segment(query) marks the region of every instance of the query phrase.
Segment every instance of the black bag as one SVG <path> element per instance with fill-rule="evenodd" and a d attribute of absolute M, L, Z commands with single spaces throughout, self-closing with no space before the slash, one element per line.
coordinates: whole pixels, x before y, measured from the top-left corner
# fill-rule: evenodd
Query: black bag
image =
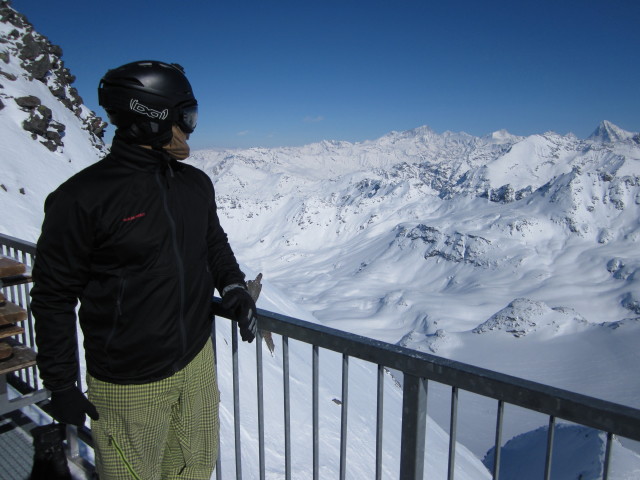
<path fill-rule="evenodd" d="M 34 461 L 32 470 L 30 480 L 72 480 L 63 443 L 66 437 L 66 424 L 57 424 L 53 424 L 36 427 L 30 431 L 33 437 L 34 453 Z"/>

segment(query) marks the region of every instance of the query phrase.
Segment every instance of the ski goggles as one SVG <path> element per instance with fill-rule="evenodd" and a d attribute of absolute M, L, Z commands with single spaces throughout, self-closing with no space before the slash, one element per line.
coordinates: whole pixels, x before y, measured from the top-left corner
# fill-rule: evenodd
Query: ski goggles
<path fill-rule="evenodd" d="M 188 134 L 192 133 L 195 129 L 197 124 L 198 114 L 198 109 L 197 105 L 189 105 L 191 106 L 184 107 L 180 109 L 178 116 L 177 124 L 184 132 Z"/>

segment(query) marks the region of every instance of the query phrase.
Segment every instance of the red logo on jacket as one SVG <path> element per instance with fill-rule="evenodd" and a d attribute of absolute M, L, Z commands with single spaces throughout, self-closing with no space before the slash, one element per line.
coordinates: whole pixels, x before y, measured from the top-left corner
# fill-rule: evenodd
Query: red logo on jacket
<path fill-rule="evenodd" d="M 147 214 L 144 212 L 142 212 L 135 215 L 128 217 L 122 219 L 123 222 L 129 222 L 143 217 Z"/>

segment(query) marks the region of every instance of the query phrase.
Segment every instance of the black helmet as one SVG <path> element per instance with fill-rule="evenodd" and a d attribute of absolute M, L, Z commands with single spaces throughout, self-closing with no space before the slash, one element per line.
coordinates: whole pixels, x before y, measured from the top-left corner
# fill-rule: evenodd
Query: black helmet
<path fill-rule="evenodd" d="M 170 64 L 158 61 L 136 61 L 108 71 L 101 80 L 98 89 L 99 104 L 104 108 L 109 117 L 110 122 L 120 130 L 127 132 L 129 139 L 147 143 L 152 145 L 165 143 L 171 139 L 171 125 L 176 124 L 186 133 L 191 133 L 195 128 L 197 120 L 197 103 L 190 84 L 185 75 L 182 67 L 177 64 Z"/>

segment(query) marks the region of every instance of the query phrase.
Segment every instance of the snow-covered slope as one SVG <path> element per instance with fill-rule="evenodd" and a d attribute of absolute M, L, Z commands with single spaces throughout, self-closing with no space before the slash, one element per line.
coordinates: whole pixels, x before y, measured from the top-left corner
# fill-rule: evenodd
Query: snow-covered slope
<path fill-rule="evenodd" d="M 104 146 L 100 136 L 104 123 L 83 105 L 75 90 L 71 85 L 74 79 L 61 59 L 61 49 L 36 32 L 24 17 L 3 2 L 0 6 L 0 12 L 3 20 L 0 24 L 0 143 L 0 200 L 2 207 L 0 218 L 0 231 L 30 241 L 37 239 L 42 221 L 44 198 L 63 181 L 81 169 L 93 163 L 103 154 Z"/>
<path fill-rule="evenodd" d="M 323 142 L 299 148 L 261 149 L 221 152 L 197 151 L 190 161 L 210 174 L 216 185 L 221 218 L 243 263 L 258 271 L 324 324 L 590 395 L 639 407 L 640 383 L 636 374 L 639 306 L 638 251 L 640 207 L 640 146 L 635 135 L 605 142 L 594 137 L 584 140 L 549 132 L 524 138 L 500 132 L 480 138 L 461 133 L 435 133 L 426 126 L 407 132 L 393 132 L 379 139 L 360 143 Z M 480 456 L 491 446 L 493 432 L 491 427 L 462 432 L 458 438 Z M 436 387 L 430 414 L 444 427 L 448 420 L 447 391 Z M 507 426 L 507 438 L 545 424 L 545 418 L 523 418 Z M 479 407 L 493 421 L 494 407 L 472 399 L 472 407 L 460 416 L 473 424 Z M 516 318 L 511 334 L 506 317 Z"/>
<path fill-rule="evenodd" d="M 437 328 L 454 332 L 472 329 L 518 297 L 576 310 L 590 323 L 611 322 L 638 315 L 637 251 L 640 192 L 640 146 L 631 139 L 609 144 L 549 133 L 520 139 L 506 134 L 477 138 L 464 134 L 437 134 L 425 127 L 358 144 L 324 142 L 299 148 L 256 149 L 234 152 L 196 151 L 191 161 L 209 173 L 216 183 L 220 213 L 244 262 L 285 288 L 321 320 L 396 342 L 413 329 L 432 334 Z"/>
<path fill-rule="evenodd" d="M 554 438 L 557 443 L 552 452 L 552 472 L 551 479 L 558 480 L 576 479 L 583 480 L 595 480 L 603 478 L 603 469 L 602 460 L 605 454 L 606 442 L 606 435 L 588 428 L 571 425 L 558 425 L 554 432 Z M 507 480 L 536 480 L 544 477 L 544 460 L 546 456 L 545 444 L 548 433 L 548 427 L 543 427 L 534 431 L 519 436 L 507 442 L 502 451 L 502 458 L 500 466 L 500 478 Z M 634 480 L 640 477 L 640 455 L 621 448 L 616 440 L 614 440 L 614 451 L 618 451 L 608 476 L 620 480 Z M 483 461 L 489 469 L 493 469 L 494 452 L 492 448 Z"/>

